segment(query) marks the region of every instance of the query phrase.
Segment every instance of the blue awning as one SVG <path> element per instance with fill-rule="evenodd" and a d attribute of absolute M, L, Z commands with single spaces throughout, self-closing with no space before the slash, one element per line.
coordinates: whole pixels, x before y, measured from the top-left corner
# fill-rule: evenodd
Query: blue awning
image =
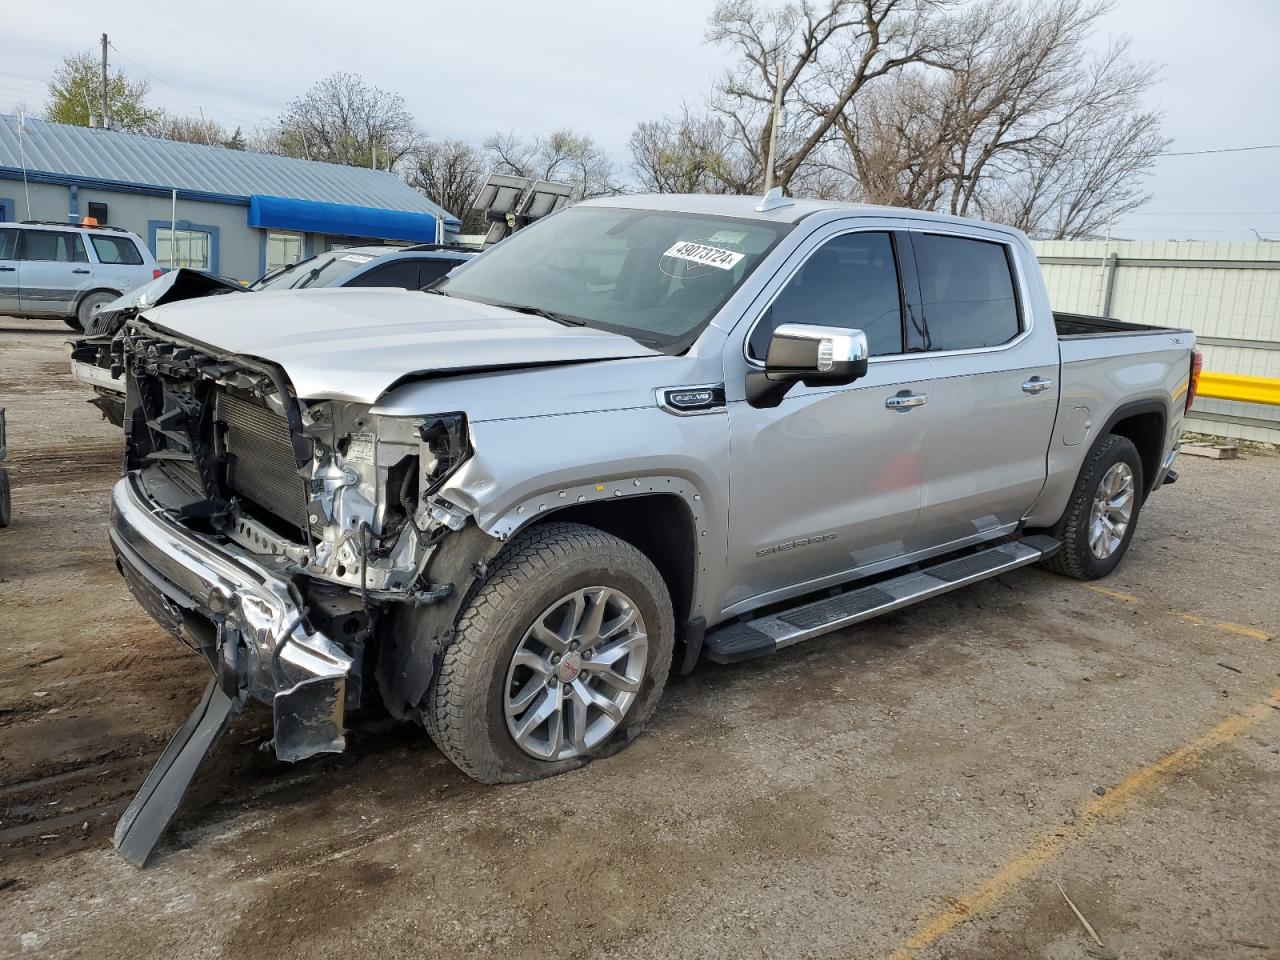
<path fill-rule="evenodd" d="M 423 242 L 434 242 L 437 238 L 436 217 L 428 213 L 420 213 L 253 194 L 250 198 L 247 226 L 352 237 Z M 445 221 L 445 230 L 457 231 L 458 223 L 451 218 Z"/>

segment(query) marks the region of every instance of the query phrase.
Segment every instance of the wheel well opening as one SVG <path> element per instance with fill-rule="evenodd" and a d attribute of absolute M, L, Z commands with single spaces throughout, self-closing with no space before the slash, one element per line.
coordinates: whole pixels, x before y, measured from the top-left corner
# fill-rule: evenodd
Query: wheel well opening
<path fill-rule="evenodd" d="M 677 625 L 687 620 L 692 606 L 694 580 L 696 573 L 696 533 L 692 514 L 684 502 L 675 494 L 655 494 L 572 506 L 547 515 L 542 521 L 575 522 L 594 527 L 630 543 L 647 556 L 662 576 L 670 595 Z"/>
<path fill-rule="evenodd" d="M 1142 463 L 1144 496 L 1152 490 L 1159 469 L 1165 433 L 1163 416 L 1159 412 L 1152 411 L 1132 415 L 1121 419 L 1110 428 L 1110 433 L 1125 437 L 1133 442 L 1138 451 Z"/>

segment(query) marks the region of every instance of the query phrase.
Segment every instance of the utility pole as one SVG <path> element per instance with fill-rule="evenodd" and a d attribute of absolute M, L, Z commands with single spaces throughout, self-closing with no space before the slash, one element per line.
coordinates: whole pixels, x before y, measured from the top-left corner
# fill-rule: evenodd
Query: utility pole
<path fill-rule="evenodd" d="M 108 35 L 104 32 L 101 37 L 102 54 L 101 59 L 101 91 L 103 128 L 110 129 L 110 123 L 108 101 Z"/>
<path fill-rule="evenodd" d="M 767 193 L 774 185 L 774 173 L 777 130 L 781 120 L 783 58 L 780 53 L 777 67 L 773 107 L 765 175 L 764 192 Z"/>

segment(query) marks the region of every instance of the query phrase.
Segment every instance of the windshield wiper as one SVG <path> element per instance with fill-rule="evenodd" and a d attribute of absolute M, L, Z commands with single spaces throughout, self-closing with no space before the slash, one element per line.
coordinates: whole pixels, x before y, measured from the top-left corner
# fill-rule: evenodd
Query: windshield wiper
<path fill-rule="evenodd" d="M 567 326 L 581 327 L 586 326 L 586 322 L 580 318 L 534 306 L 502 303 L 495 303 L 494 305 L 520 313 L 537 316 Z"/>

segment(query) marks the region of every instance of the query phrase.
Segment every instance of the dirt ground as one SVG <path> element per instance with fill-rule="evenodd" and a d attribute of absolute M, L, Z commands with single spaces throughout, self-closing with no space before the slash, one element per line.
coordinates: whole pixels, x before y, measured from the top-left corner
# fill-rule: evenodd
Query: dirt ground
<path fill-rule="evenodd" d="M 1182 479 L 1149 502 L 1128 559 L 1109 580 L 1091 587 L 1030 568 L 757 662 L 726 668 L 708 664 L 673 682 L 649 732 L 622 754 L 556 780 L 494 789 L 465 780 L 416 728 L 372 715 L 352 717 L 348 754 L 288 766 L 258 752 L 270 715 L 256 707 L 240 715 L 202 773 L 151 868 L 138 872 L 110 850 L 111 827 L 205 682 L 200 663 L 146 618 L 114 571 L 104 533 L 109 488 L 118 470 L 120 441 L 69 377 L 61 323 L 0 319 L 0 404 L 7 406 L 15 524 L 0 533 L 0 957 L 377 957 L 804 958 L 1280 958 L 1280 640 L 1280 505 L 1280 458 L 1258 455 L 1220 462 L 1182 458 Z M 1091 939 L 1056 883 L 1099 935 Z"/>

